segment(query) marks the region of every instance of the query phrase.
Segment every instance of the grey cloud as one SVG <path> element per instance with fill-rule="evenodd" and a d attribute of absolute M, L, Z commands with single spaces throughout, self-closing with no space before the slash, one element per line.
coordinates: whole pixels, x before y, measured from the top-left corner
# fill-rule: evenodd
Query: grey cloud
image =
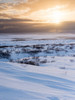
<path fill-rule="evenodd" d="M 47 23 L 30 23 L 33 22 L 32 20 L 28 19 L 23 20 L 19 19 L 4 20 L 2 20 L 4 19 L 0 20 L 0 33 L 23 33 L 21 32 L 25 33 L 38 32 L 75 32 L 75 22 L 64 22 L 60 25 L 58 25 Z"/>

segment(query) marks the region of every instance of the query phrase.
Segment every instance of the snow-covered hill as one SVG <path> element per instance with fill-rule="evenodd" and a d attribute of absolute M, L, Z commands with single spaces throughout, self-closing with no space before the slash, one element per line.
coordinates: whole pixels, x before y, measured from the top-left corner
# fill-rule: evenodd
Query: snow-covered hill
<path fill-rule="evenodd" d="M 21 66 L 21 64 L 5 62 L 0 62 L 0 100 L 74 100 L 75 98 L 75 66 L 74 68 L 75 62 L 72 64 L 73 63 L 69 63 L 73 65 L 71 66 L 70 67 L 68 62 L 66 65 L 66 61 L 70 62 L 69 61 L 69 59 L 73 59 L 74 58 L 55 58 L 57 59 L 57 63 L 55 63 L 42 67 L 35 66 L 22 64 Z M 62 65 L 61 66 L 61 67 L 58 66 Z M 60 61 L 58 60 L 60 59 Z"/>
<path fill-rule="evenodd" d="M 40 35 L 34 36 L 34 35 L 29 38 L 30 35 L 20 36 L 20 39 L 16 34 L 15 36 L 11 35 L 6 35 L 9 37 L 4 36 L 0 36 L 0 100 L 75 100 L 75 44 L 74 35 L 70 35 L 70 33 L 67 38 L 67 35 L 63 36 L 64 35 L 54 35 L 49 37 L 49 36 L 44 35 L 38 36 Z M 25 40 L 27 39 L 27 36 L 29 40 Z"/>

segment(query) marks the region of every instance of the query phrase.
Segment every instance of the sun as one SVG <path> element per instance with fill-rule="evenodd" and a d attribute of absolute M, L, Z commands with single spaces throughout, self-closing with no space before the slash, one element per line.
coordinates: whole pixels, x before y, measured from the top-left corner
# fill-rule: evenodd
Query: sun
<path fill-rule="evenodd" d="M 59 10 L 55 10 L 54 12 L 53 10 L 52 17 L 52 22 L 58 24 L 62 21 L 63 13 Z"/>
<path fill-rule="evenodd" d="M 63 7 L 57 6 L 51 9 L 47 10 L 47 14 L 45 11 L 46 15 L 45 13 L 46 18 L 45 16 L 47 22 L 50 23 L 60 24 L 63 20 L 64 22 L 65 14 L 64 10 L 60 9 Z"/>

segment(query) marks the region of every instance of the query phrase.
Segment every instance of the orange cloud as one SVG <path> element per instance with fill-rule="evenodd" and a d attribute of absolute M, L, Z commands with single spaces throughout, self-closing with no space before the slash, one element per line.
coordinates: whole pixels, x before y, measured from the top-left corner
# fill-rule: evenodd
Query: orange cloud
<path fill-rule="evenodd" d="M 5 14 L 7 16 L 9 16 L 9 18 L 15 17 L 18 18 L 27 18 L 27 15 L 29 18 L 29 15 L 31 19 L 32 16 L 30 15 L 33 15 L 33 19 L 34 19 L 36 15 L 37 18 L 37 15 L 42 18 L 42 16 L 48 16 L 45 14 L 49 14 L 47 13 L 43 13 L 48 11 L 46 10 L 49 9 L 54 8 L 54 7 L 59 5 L 60 6 L 67 6 L 61 9 L 62 10 L 63 10 L 68 14 L 66 15 L 70 14 L 74 14 L 75 17 L 74 9 L 75 11 L 75 0 L 11 0 L 11 2 L 8 1 L 10 0 L 4 0 L 4 2 L 1 0 L 0 3 L 0 16 L 2 19 L 2 15 L 3 17 L 4 18 Z M 73 13 L 70 13 L 71 12 Z M 3 15 L 3 13 L 4 15 L 4 16 Z"/>

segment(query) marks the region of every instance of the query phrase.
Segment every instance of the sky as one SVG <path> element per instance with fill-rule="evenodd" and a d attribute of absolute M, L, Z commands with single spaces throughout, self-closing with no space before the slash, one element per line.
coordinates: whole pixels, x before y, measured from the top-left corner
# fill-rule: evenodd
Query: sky
<path fill-rule="evenodd" d="M 40 32 L 44 31 L 53 32 L 57 31 L 58 28 L 61 33 L 63 28 L 63 30 L 65 30 L 70 31 L 68 30 L 74 31 L 75 27 L 74 28 L 75 24 L 75 0 L 0 0 L 0 33 L 2 32 L 26 32 L 30 31 L 33 32 L 37 32 L 41 31 Z M 17 31 L 16 30 L 17 28 Z"/>

